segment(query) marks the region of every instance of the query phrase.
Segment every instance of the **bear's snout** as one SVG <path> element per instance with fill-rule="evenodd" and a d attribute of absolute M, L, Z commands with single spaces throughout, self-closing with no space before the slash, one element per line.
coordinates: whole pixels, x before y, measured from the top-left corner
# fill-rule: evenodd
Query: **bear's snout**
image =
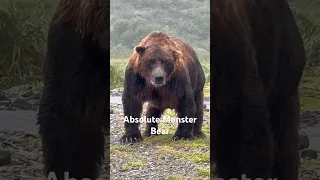
<path fill-rule="evenodd" d="M 152 74 L 151 83 L 156 87 L 160 87 L 164 85 L 166 80 L 166 73 L 162 67 L 155 67 L 152 72 Z"/>

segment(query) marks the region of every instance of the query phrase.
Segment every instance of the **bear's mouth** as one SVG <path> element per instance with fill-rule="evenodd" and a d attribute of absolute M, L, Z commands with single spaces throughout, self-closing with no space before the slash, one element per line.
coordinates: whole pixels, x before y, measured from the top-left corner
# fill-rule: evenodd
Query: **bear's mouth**
<path fill-rule="evenodd" d="M 151 79 L 151 83 L 155 88 L 159 88 L 164 86 L 165 85 L 165 81 L 161 82 L 156 82 L 152 80 Z"/>
<path fill-rule="evenodd" d="M 154 86 L 157 88 L 159 88 L 163 86 L 165 84 L 155 84 Z"/>

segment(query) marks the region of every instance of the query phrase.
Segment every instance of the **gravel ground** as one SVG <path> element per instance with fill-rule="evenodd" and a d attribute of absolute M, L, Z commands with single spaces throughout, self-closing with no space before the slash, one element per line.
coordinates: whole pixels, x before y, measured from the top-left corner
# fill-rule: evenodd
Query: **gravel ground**
<path fill-rule="evenodd" d="M 110 105 L 114 112 L 111 116 L 111 136 L 110 140 L 111 144 L 111 180 L 121 180 L 125 179 L 132 180 L 138 179 L 145 180 L 153 179 L 155 180 L 176 179 L 180 178 L 189 179 L 209 179 L 204 172 L 204 176 L 200 176 L 201 170 L 205 171 L 210 169 L 209 159 L 204 158 L 204 160 L 200 162 L 194 162 L 188 158 L 179 158 L 180 152 L 194 153 L 196 154 L 205 153 L 209 154 L 210 149 L 205 142 L 201 143 L 205 148 L 181 147 L 176 148 L 168 139 L 173 135 L 174 131 L 169 132 L 169 136 L 161 135 L 166 137 L 164 144 L 161 137 L 153 141 L 151 137 L 149 140 L 153 143 L 144 143 L 125 145 L 121 144 L 119 141 L 124 132 L 123 123 L 123 119 L 122 105 Z M 205 116 L 204 126 L 209 127 L 209 115 Z M 143 132 L 146 124 L 141 124 L 140 130 Z M 176 124 L 171 124 L 173 130 L 178 125 Z M 141 162 L 141 165 L 134 166 L 137 162 Z M 159 130 L 163 124 L 159 123 Z M 169 124 L 165 125 L 169 127 Z"/>
<path fill-rule="evenodd" d="M 16 131 L 0 130 L 0 149 L 10 150 L 11 156 L 11 161 L 8 165 L 0 166 L 0 180 L 44 180 L 43 171 L 43 166 L 42 161 L 43 161 L 41 148 L 40 139 L 38 135 L 33 134 L 25 133 L 21 131 Z M 106 173 L 107 169 L 105 169 L 106 165 L 106 162 L 103 164 L 102 179 Z"/>

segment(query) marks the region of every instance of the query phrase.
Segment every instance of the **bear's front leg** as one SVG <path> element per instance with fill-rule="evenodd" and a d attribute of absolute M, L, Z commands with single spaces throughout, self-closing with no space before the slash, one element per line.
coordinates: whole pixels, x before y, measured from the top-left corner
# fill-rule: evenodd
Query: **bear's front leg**
<path fill-rule="evenodd" d="M 122 136 L 121 141 L 121 142 L 126 143 L 134 143 L 139 142 L 143 140 L 141 133 L 139 129 L 139 122 L 130 122 L 130 120 L 135 121 L 140 118 L 142 110 L 142 102 L 139 101 L 133 98 L 128 95 L 124 95 L 122 99 L 123 103 L 124 117 L 125 123 L 124 121 L 125 130 L 125 134 Z"/>
<path fill-rule="evenodd" d="M 193 91 L 191 90 L 187 90 L 185 94 L 179 101 L 178 107 L 177 110 L 178 116 L 180 119 L 183 118 L 195 118 L 195 115 L 196 111 L 194 98 Z M 185 138 L 186 139 L 192 139 L 194 136 L 193 131 L 194 123 L 184 122 L 185 123 L 179 122 L 178 127 L 176 131 L 174 137 L 173 135 L 173 140 L 177 140 Z"/>

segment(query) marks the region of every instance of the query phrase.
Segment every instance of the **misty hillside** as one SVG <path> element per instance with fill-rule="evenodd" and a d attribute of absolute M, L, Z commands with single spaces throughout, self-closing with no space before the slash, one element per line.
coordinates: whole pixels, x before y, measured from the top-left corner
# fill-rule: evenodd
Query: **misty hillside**
<path fill-rule="evenodd" d="M 148 34 L 153 31 L 163 31 L 168 33 L 169 35 L 178 37 L 190 44 L 196 49 L 198 53 L 209 56 L 210 44 L 210 11 L 209 0 L 134 0 L 136 1 L 128 0 L 112 0 L 110 5 L 110 18 L 111 28 L 110 26 L 112 54 L 114 56 L 121 56 L 122 51 L 130 51 L 123 54 L 132 53 L 133 48 Z"/>

